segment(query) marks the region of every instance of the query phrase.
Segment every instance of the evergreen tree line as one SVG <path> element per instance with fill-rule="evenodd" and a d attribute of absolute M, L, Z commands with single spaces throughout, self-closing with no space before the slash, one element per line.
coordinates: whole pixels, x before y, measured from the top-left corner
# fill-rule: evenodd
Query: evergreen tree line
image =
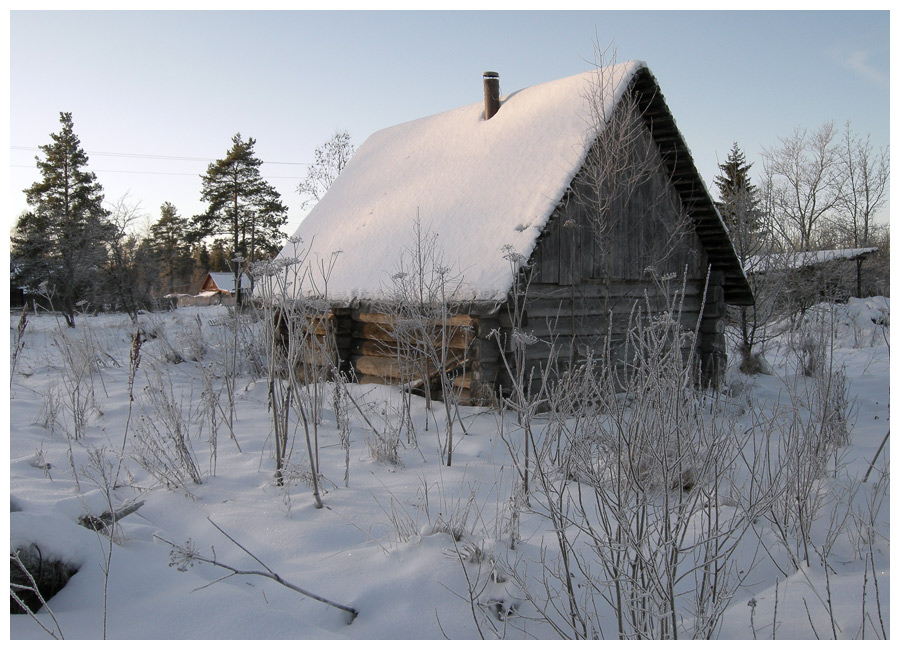
<path fill-rule="evenodd" d="M 29 208 L 18 218 L 11 240 L 13 286 L 39 297 L 63 314 L 70 326 L 79 310 L 117 309 L 135 315 L 139 309 L 151 309 L 168 293 L 195 293 L 207 271 L 234 272 L 236 286 L 251 263 L 277 255 L 284 237 L 287 209 L 276 190 L 262 178 L 254 139 L 236 134 L 224 158 L 212 162 L 201 177 L 201 199 L 208 207 L 204 213 L 185 218 L 171 202 L 162 204 L 158 219 L 143 236 L 133 232 L 139 215 L 125 198 L 108 205 L 95 174 L 87 169 L 88 159 L 75 132 L 71 113 L 60 113 L 61 128 L 35 159 L 42 179 L 24 190 Z M 735 142 L 715 181 L 719 197 L 717 204 L 743 266 L 748 270 L 760 257 L 821 249 L 879 247 L 879 253 L 866 278 L 858 264 L 857 295 L 889 292 L 889 226 L 874 219 L 886 203 L 889 189 L 889 149 L 876 150 L 848 124 L 841 132 L 828 122 L 814 131 L 799 129 L 762 154 L 762 170 L 757 184 L 751 177 L 752 165 Z M 315 161 L 297 188 L 306 205 L 318 201 L 355 152 L 346 131 L 339 131 L 315 153 Z M 757 295 L 767 289 L 754 285 Z"/>
<path fill-rule="evenodd" d="M 51 143 L 41 146 L 36 162 L 42 179 L 24 190 L 29 208 L 18 217 L 11 238 L 11 279 L 13 294 L 21 288 L 25 296 L 61 313 L 69 326 L 73 326 L 76 313 L 83 311 L 114 310 L 136 315 L 139 310 L 156 308 L 165 294 L 196 293 L 207 271 L 234 272 L 236 277 L 255 261 L 276 256 L 286 235 L 282 230 L 287 220 L 287 209 L 276 190 L 260 174 L 261 161 L 254 153 L 255 140 L 236 134 L 225 157 L 210 164 L 201 178 L 201 199 L 208 205 L 206 212 L 189 218 L 181 215 L 172 203 L 163 202 L 158 220 L 143 235 L 134 232 L 140 215 L 125 197 L 112 204 L 106 203 L 102 186 L 88 167 L 88 159 L 74 130 L 72 113 L 60 113 L 61 130 L 51 135 Z"/>

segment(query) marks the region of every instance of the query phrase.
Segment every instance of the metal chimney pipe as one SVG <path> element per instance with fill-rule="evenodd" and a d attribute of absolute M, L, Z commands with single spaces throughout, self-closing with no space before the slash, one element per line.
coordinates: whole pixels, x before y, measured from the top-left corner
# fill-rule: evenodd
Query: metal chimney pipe
<path fill-rule="evenodd" d="M 483 74 L 485 113 L 485 120 L 488 120 L 498 112 L 500 104 L 499 73 L 491 71 L 485 71 Z"/>

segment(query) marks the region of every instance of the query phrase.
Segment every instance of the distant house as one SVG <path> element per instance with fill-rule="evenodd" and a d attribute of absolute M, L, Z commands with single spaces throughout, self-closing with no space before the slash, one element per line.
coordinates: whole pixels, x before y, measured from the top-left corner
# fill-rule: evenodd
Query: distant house
<path fill-rule="evenodd" d="M 339 360 L 363 382 L 400 382 L 389 303 L 397 296 L 391 291 L 406 270 L 398 266 L 413 242 L 417 224 L 435 236 L 445 262 L 463 281 L 452 296 L 459 328 L 454 365 L 464 369 L 457 383 L 472 402 L 487 398 L 510 385 L 499 346 L 511 351 L 522 338 L 513 335 L 511 312 L 520 314 L 531 344 L 526 351 L 527 372 L 539 377 L 551 365 L 576 363 L 609 340 L 619 342 L 636 303 L 650 317 L 678 291 L 683 299 L 682 325 L 700 333 L 696 345 L 704 381 L 718 383 L 725 363 L 724 316 L 726 303 L 752 305 L 753 296 L 728 234 L 650 70 L 642 62 L 630 62 L 516 91 L 501 99 L 497 73 L 484 73 L 485 101 L 382 130 L 369 137 L 296 231 L 314 266 L 338 256 L 326 285 Z M 597 163 L 613 171 L 623 160 L 596 161 L 603 131 L 611 126 L 597 115 L 615 116 L 636 104 L 637 136 L 621 155 L 643 151 L 644 173 L 598 220 Z M 551 360 L 550 337 L 567 352 Z M 526 277 L 531 278 L 525 298 L 512 311 L 513 299 L 524 290 Z M 283 260 L 296 254 L 290 244 L 280 255 Z M 323 293 L 310 285 L 307 295 Z"/>
<path fill-rule="evenodd" d="M 223 294 L 230 297 L 234 292 L 235 277 L 233 273 L 229 272 L 208 272 L 201 286 L 199 294 L 202 294 L 211 292 Z M 249 280 L 245 274 L 241 274 L 241 290 L 249 290 L 250 284 Z"/>

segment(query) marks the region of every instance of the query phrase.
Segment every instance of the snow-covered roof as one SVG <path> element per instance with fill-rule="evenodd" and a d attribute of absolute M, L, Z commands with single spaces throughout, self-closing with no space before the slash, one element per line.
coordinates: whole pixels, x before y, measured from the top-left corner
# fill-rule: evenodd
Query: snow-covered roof
<path fill-rule="evenodd" d="M 870 247 L 866 248 L 840 249 L 823 250 L 752 257 L 747 260 L 746 267 L 746 273 L 763 273 L 780 270 L 805 268 L 840 260 L 850 261 L 861 257 L 865 257 L 878 251 L 878 247 Z"/>
<path fill-rule="evenodd" d="M 536 246 L 537 239 L 581 167 L 601 127 L 592 116 L 598 114 L 597 97 L 601 95 L 608 115 L 634 79 L 651 80 L 650 96 L 656 93 L 655 82 L 643 62 L 632 61 L 523 89 L 502 97 L 500 110 L 488 120 L 484 120 L 484 104 L 480 102 L 378 131 L 365 141 L 318 204 L 302 222 L 294 235 L 303 244 L 288 244 L 279 256 L 283 260 L 306 248 L 315 268 L 341 250 L 327 284 L 329 300 L 346 303 L 383 299 L 403 250 L 414 245 L 414 225 L 418 217 L 424 230 L 434 233 L 445 264 L 464 279 L 458 300 L 496 303 L 506 299 L 517 271 L 504 254 L 512 249 L 526 261 Z M 690 204 L 706 203 L 714 224 L 706 229 L 727 242 L 727 233 L 673 123 L 668 140 L 677 140 L 679 173 L 689 178 Z M 733 284 L 751 295 L 730 242 L 720 247 L 730 268 L 727 292 Z M 659 113 L 669 114 L 659 95 Z M 595 92 L 602 81 L 602 93 Z"/>
<path fill-rule="evenodd" d="M 446 263 L 464 277 L 464 300 L 501 301 L 512 286 L 513 272 L 502 248 L 508 245 L 527 258 L 532 252 L 539 234 L 583 163 L 590 142 L 596 132 L 586 98 L 599 77 L 594 71 L 520 90 L 501 98 L 501 109 L 486 122 L 482 102 L 381 130 L 365 141 L 319 203 L 303 221 L 294 235 L 311 247 L 311 259 L 329 259 L 334 251 L 342 251 L 327 284 L 331 300 L 377 300 L 397 267 L 400 251 L 413 244 L 413 224 L 418 216 L 424 228 L 435 234 Z M 608 104 L 615 104 L 642 63 L 630 62 L 606 69 Z M 290 243 L 281 255 L 289 255 Z"/>
<path fill-rule="evenodd" d="M 234 274 L 230 272 L 209 272 L 208 277 L 212 279 L 216 286 L 221 291 L 226 291 L 230 293 L 234 292 Z M 245 287 L 249 289 L 249 282 L 245 274 L 241 273 L 241 283 L 242 291 Z"/>

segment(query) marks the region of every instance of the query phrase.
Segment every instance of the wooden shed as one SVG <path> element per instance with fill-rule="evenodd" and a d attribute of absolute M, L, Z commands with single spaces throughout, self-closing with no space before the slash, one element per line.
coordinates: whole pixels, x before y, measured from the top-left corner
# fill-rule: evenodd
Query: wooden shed
<path fill-rule="evenodd" d="M 489 398 L 509 383 L 499 348 L 509 351 L 527 337 L 526 363 L 538 376 L 548 368 L 551 346 L 569 351 L 551 363 L 568 365 L 621 336 L 636 302 L 651 316 L 679 290 L 683 295 L 682 325 L 701 334 L 697 344 L 703 379 L 715 385 L 721 377 L 725 362 L 724 317 L 726 303 L 750 305 L 754 299 L 722 220 L 698 172 L 655 79 L 643 62 L 629 62 L 517 91 L 500 98 L 498 74 L 484 73 L 484 101 L 379 131 L 368 138 L 295 234 L 313 267 L 332 266 L 328 279 L 307 291 L 328 300 L 338 361 L 362 382 L 409 382 L 401 352 L 413 321 L 409 294 L 397 289 L 416 275 L 420 286 L 443 278 L 450 309 L 441 313 L 431 299 L 430 336 L 447 344 L 443 364 L 462 370 L 456 382 L 472 402 Z M 291 257 L 297 244 L 289 244 L 280 257 Z M 439 323 L 449 323 L 452 331 L 440 331 Z M 420 264 L 424 253 L 432 265 Z"/>
<path fill-rule="evenodd" d="M 850 297 L 864 297 L 863 266 L 866 260 L 880 252 L 877 247 L 833 249 L 800 252 L 788 252 L 752 257 L 745 263 L 745 272 L 750 276 L 766 276 L 770 286 L 783 286 L 773 298 L 781 305 L 794 307 L 807 307 L 824 300 L 845 301 Z"/>

